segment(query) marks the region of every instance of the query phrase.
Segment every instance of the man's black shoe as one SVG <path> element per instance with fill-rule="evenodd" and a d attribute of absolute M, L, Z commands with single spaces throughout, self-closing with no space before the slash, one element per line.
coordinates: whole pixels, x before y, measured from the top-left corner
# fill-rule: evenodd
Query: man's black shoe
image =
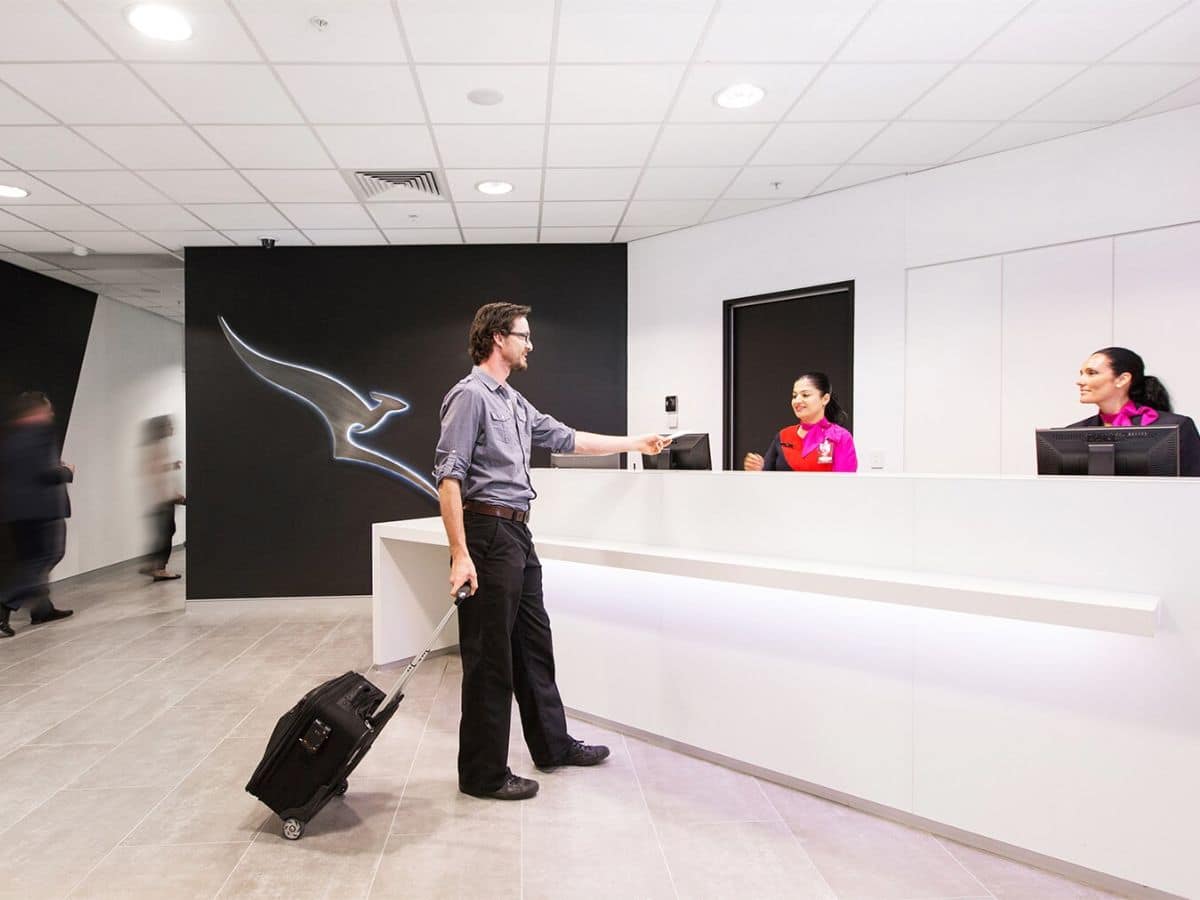
<path fill-rule="evenodd" d="M 510 773 L 506 777 L 504 784 L 496 791 L 485 793 L 477 793 L 463 789 L 463 792 L 476 797 L 487 799 L 510 800 L 522 800 L 534 797 L 538 791 L 538 783 L 533 780 L 520 777 Z"/>
<path fill-rule="evenodd" d="M 73 614 L 73 610 L 53 608 L 44 615 L 35 618 L 31 616 L 31 625 L 37 625 L 69 617 Z"/>
<path fill-rule="evenodd" d="M 9 623 L 11 612 L 9 607 L 0 604 L 0 637 L 12 637 L 15 633 Z"/>
<path fill-rule="evenodd" d="M 571 747 L 561 759 L 552 764 L 544 766 L 538 765 L 539 769 L 545 771 L 564 766 L 593 766 L 599 764 L 609 757 L 610 751 L 607 746 L 599 745 L 587 745 L 580 741 L 574 741 Z"/>

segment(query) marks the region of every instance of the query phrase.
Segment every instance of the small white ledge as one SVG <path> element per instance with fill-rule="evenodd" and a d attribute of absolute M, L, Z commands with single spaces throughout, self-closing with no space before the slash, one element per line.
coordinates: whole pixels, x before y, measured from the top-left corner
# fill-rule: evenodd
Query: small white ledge
<path fill-rule="evenodd" d="M 1152 595 L 911 570 L 850 565 L 835 565 L 770 556 L 752 556 L 647 544 L 562 538 L 538 531 L 535 538 L 539 557 L 601 566 L 858 599 L 1153 637 L 1159 617 L 1160 598 Z M 448 544 L 439 517 L 377 524 L 375 530 L 376 538 L 442 546 Z"/>

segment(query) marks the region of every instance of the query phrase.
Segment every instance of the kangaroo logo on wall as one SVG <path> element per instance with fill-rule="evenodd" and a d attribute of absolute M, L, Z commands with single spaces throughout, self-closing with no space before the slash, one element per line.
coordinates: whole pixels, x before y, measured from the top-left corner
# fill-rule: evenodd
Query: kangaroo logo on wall
<path fill-rule="evenodd" d="M 217 319 L 230 345 L 242 363 L 261 379 L 277 389 L 302 401 L 317 411 L 331 432 L 333 459 L 368 465 L 400 479 L 432 499 L 438 499 L 438 491 L 429 480 L 401 461 L 363 446 L 357 439 L 379 428 L 390 416 L 408 411 L 410 405 L 400 397 L 373 391 L 365 396 L 333 376 L 305 366 L 271 358 L 252 348 L 234 332 L 223 317 Z"/>

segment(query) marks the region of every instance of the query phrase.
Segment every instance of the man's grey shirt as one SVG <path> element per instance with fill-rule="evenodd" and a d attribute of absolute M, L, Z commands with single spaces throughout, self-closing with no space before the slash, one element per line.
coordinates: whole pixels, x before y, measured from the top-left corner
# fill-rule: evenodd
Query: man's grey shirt
<path fill-rule="evenodd" d="M 511 386 L 502 385 L 476 365 L 470 373 L 447 392 L 441 407 L 441 432 L 435 455 L 434 477 L 439 486 L 444 477 L 461 482 L 463 499 L 480 501 L 525 510 L 536 495 L 530 482 L 529 463 L 531 447 L 536 445 L 558 453 L 569 453 L 575 450 L 575 431 L 551 416 L 541 413 Z"/>

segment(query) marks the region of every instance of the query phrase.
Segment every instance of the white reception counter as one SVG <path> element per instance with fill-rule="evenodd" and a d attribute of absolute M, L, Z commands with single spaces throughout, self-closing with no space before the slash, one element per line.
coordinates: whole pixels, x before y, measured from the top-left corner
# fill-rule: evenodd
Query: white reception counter
<path fill-rule="evenodd" d="M 864 475 L 797 476 L 781 473 L 536 470 L 532 519 L 555 636 L 559 683 L 566 704 L 577 711 L 736 761 L 749 770 L 878 805 L 982 838 L 1184 896 L 1200 896 L 1200 867 L 1194 863 L 1195 812 L 1200 806 L 1200 480 Z M 373 528 L 375 660 L 383 664 L 417 653 L 448 604 L 446 541 L 438 518 L 376 524 Z"/>

